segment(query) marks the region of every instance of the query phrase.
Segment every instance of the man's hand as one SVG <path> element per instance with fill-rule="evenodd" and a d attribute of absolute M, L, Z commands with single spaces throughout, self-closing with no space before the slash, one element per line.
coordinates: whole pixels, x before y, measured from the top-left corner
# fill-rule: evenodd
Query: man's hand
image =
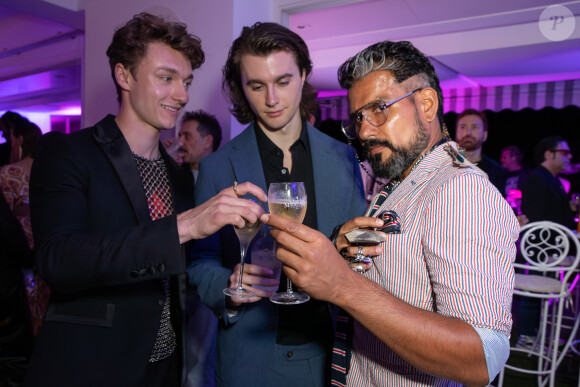
<path fill-rule="evenodd" d="M 273 271 L 265 267 L 253 264 L 245 264 L 242 280 L 242 287 L 247 290 L 251 291 L 257 296 L 250 298 L 244 298 L 230 297 L 230 302 L 234 305 L 238 306 L 244 303 L 252 303 L 258 301 L 264 297 L 269 297 L 276 293 L 280 281 L 273 277 Z M 237 288 L 240 274 L 240 264 L 237 264 L 234 268 L 231 276 L 230 277 L 229 288 Z M 259 287 L 269 287 L 274 290 L 267 290 Z"/>
<path fill-rule="evenodd" d="M 365 245 L 359 253 L 360 246 L 355 246 L 349 242 L 345 235 L 347 233 L 355 229 L 371 229 L 378 227 L 382 227 L 384 223 L 383 220 L 371 217 L 360 216 L 352 219 L 342 225 L 336 240 L 336 248 L 345 259 L 349 259 L 354 258 L 357 253 L 367 256 L 371 259 L 375 258 L 383 252 L 380 244 L 372 245 Z M 355 265 L 359 266 L 361 270 L 366 271 L 372 267 L 372 262 L 368 263 L 356 263 Z"/>
<path fill-rule="evenodd" d="M 265 214 L 260 217 L 262 222 L 273 227 L 271 234 L 280 245 L 275 255 L 284 263 L 284 271 L 296 286 L 314 298 L 332 303 L 342 308 L 380 340 L 412 365 L 428 373 L 449 379 L 457 380 L 467 385 L 487 382 L 487 371 L 485 357 L 479 335 L 467 322 L 413 306 L 394 296 L 378 284 L 351 270 L 330 241 L 322 234 L 292 220 L 269 214 Z M 346 230 L 353 225 L 344 225 Z"/>
<path fill-rule="evenodd" d="M 271 235 L 279 244 L 276 254 L 277 258 L 284 263 L 284 272 L 296 286 L 314 298 L 331 302 L 339 295 L 342 284 L 352 277 L 362 277 L 351 269 L 343 258 L 337 251 L 335 247 L 325 235 L 293 220 L 270 214 L 263 214 L 260 219 L 263 223 L 273 226 Z"/>
<path fill-rule="evenodd" d="M 213 234 L 226 225 L 231 225 L 239 227 L 243 227 L 246 221 L 253 223 L 257 221 L 264 211 L 260 205 L 249 200 L 244 199 L 237 197 L 247 194 L 252 194 L 258 199 L 264 202 L 268 199 L 266 195 L 259 187 L 251 183 L 247 182 L 241 184 L 237 184 L 237 195 L 232 186 L 223 190 L 215 196 L 198 206 L 182 213 L 177 216 L 177 221 L 180 243 L 184 243 L 193 239 L 201 239 Z"/>

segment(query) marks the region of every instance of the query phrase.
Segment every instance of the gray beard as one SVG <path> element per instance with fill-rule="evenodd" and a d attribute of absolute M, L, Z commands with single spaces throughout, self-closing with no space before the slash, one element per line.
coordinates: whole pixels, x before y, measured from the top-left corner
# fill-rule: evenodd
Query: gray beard
<path fill-rule="evenodd" d="M 429 140 L 427 133 L 424 127 L 417 117 L 415 135 L 410 144 L 406 147 L 396 147 L 387 140 L 383 139 L 372 139 L 365 142 L 363 152 L 370 164 L 375 176 L 382 178 L 389 179 L 397 178 L 408 168 L 409 168 L 427 147 Z M 375 146 L 381 146 L 388 147 L 392 153 L 385 161 L 381 160 L 382 154 L 370 155 L 370 149 Z"/>

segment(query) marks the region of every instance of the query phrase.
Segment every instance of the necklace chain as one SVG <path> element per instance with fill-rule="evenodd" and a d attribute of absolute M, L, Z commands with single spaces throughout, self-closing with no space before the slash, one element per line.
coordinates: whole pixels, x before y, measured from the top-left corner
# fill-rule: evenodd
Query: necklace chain
<path fill-rule="evenodd" d="M 418 157 L 414 162 L 410 170 L 408 175 L 410 175 L 417 167 L 424 158 L 433 151 L 436 147 L 447 141 L 444 139 L 430 148 L 425 152 Z M 384 186 L 384 190 L 389 194 L 396 188 L 400 185 L 401 181 L 400 177 L 392 179 Z"/>

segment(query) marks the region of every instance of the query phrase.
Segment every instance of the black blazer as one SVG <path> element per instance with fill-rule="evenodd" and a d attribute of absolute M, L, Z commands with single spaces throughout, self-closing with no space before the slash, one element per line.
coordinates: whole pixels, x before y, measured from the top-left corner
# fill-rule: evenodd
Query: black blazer
<path fill-rule="evenodd" d="M 558 178 L 543 166 L 540 165 L 528 175 L 522 186 L 522 213 L 526 215 L 531 223 L 532 222 L 547 220 L 555 222 L 570 228 L 575 228 L 574 215 L 570 207 L 568 196 Z"/>
<path fill-rule="evenodd" d="M 166 162 L 176 214 L 151 222 L 144 190 L 134 157 L 113 116 L 109 115 L 93 127 L 68 135 L 52 133 L 42 137 L 38 154 L 33 165 L 30 184 L 31 214 L 37 257 L 38 270 L 51 289 L 51 299 L 45 321 L 34 348 L 24 385 L 34 386 L 135 386 L 141 380 L 155 341 L 165 298 L 160 278 L 171 277 L 176 332 L 181 339 L 181 297 L 184 281 L 186 250 L 180 245 L 175 215 L 194 206 L 192 175 L 179 171 L 177 165 L 160 146 L 161 153 Z"/>

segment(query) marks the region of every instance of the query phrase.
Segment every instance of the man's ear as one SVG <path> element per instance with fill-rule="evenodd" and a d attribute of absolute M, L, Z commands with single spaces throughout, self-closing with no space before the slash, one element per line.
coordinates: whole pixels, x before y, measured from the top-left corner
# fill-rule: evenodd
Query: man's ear
<path fill-rule="evenodd" d="M 205 149 L 210 149 L 213 151 L 212 146 L 213 148 L 213 139 L 214 141 L 213 135 L 209 134 L 208 133 L 205 137 L 204 135 L 202 142 L 204 150 Z"/>
<path fill-rule="evenodd" d="M 119 86 L 124 90 L 128 90 L 130 87 L 130 81 L 132 77 L 132 75 L 128 69 L 122 64 L 118 62 L 115 66 L 114 71 L 116 81 Z"/>
<path fill-rule="evenodd" d="M 430 123 L 435 119 L 437 115 L 438 105 L 438 97 L 436 91 L 432 88 L 426 87 L 418 93 L 420 100 L 419 106 L 419 110 L 425 121 Z"/>

